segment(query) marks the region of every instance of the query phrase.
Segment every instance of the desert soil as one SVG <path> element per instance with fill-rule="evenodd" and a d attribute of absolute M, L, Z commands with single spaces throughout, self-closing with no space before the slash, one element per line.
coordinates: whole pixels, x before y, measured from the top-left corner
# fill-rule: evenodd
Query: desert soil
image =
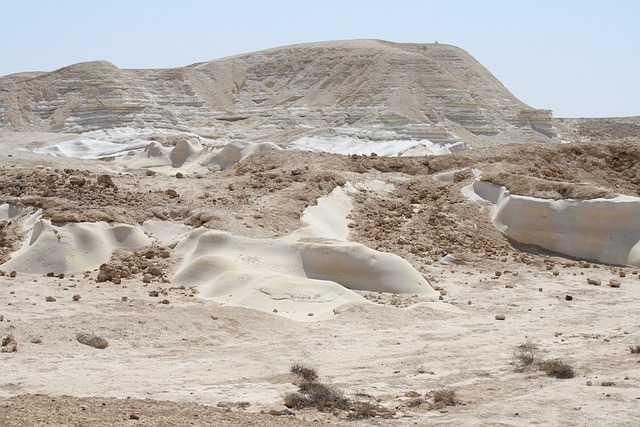
<path fill-rule="evenodd" d="M 1 353 L 0 424 L 9 426 L 100 425 L 474 425 L 478 426 L 581 425 L 636 425 L 640 408 L 640 355 L 629 350 L 640 343 L 640 277 L 637 269 L 575 260 L 509 242 L 491 224 L 488 211 L 463 197 L 460 190 L 474 179 L 470 168 L 481 168 L 488 180 L 508 185 L 512 193 L 553 198 L 640 195 L 638 136 L 577 144 L 517 145 L 475 150 L 441 157 L 389 158 L 280 151 L 256 154 L 228 171 L 180 177 L 161 175 L 119 174 L 109 170 L 109 163 L 40 156 L 14 148 L 59 141 L 64 135 L 3 133 L 0 182 L 2 202 L 43 207 L 45 217 L 57 221 L 110 221 L 136 224 L 153 218 L 257 237 L 283 236 L 302 226 L 301 211 L 345 182 L 370 186 L 355 193 L 350 240 L 404 257 L 439 291 L 446 310 L 435 310 L 419 297 L 359 291 L 374 304 L 350 306 L 330 321 L 302 323 L 260 311 L 222 305 L 199 297 L 196 289 L 170 283 L 180 259 L 169 245 L 115 253 L 111 263 L 131 262 L 142 270 L 156 265 L 163 273 L 145 284 L 141 272 L 117 283 L 96 281 L 97 270 L 57 277 L 23 274 L 0 276 L 0 336 L 14 336 L 18 352 Z M 369 402 L 377 408 L 372 417 L 352 421 L 353 411 L 304 409 L 285 414 L 284 396 L 297 390 L 297 378 L 288 371 L 294 362 L 316 367 L 323 383 L 341 390 L 354 402 Z M 535 361 L 560 358 L 575 370 L 575 378 L 556 379 L 533 367 L 518 364 L 518 346 L 528 342 L 536 345 Z M 4 221 L 0 233 L 3 263 L 27 237 L 19 222 Z M 97 349 L 77 342 L 77 333 L 93 333 L 109 341 L 107 349 Z M 433 391 L 444 388 L 455 389 L 456 406 L 435 406 Z M 454 170 L 453 181 L 436 181 L 434 174 Z M 103 189 L 96 180 L 107 173 L 114 185 Z M 454 264 L 439 262 L 446 253 L 456 257 Z M 74 178 L 87 180 L 80 189 L 71 183 Z M 601 286 L 589 285 L 587 279 L 600 280 Z M 612 279 L 621 282 L 619 287 L 607 286 Z"/>

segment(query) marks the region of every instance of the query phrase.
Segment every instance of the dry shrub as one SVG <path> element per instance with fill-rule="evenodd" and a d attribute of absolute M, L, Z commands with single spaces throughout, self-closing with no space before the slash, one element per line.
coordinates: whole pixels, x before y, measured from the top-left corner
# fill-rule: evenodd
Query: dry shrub
<path fill-rule="evenodd" d="M 432 392 L 432 397 L 435 408 L 443 408 L 449 406 L 455 406 L 458 402 L 455 395 L 455 389 L 447 387 L 442 388 L 438 388 Z"/>
<path fill-rule="evenodd" d="M 540 363 L 540 368 L 548 375 L 557 378 L 562 379 L 566 379 L 573 378 L 575 375 L 573 368 L 568 364 L 564 362 L 560 359 L 551 359 L 553 360 L 544 361 Z"/>
<path fill-rule="evenodd" d="M 326 385 L 318 381 L 317 371 L 313 368 L 296 363 L 290 367 L 290 372 L 301 377 L 302 380 L 298 386 L 300 391 L 294 393 L 290 393 L 285 396 L 285 405 L 290 408 L 299 409 L 313 407 L 322 411 L 329 411 L 335 409 L 341 409 L 346 410 L 351 409 L 352 405 L 350 400 L 344 396 L 343 391 Z"/>
<path fill-rule="evenodd" d="M 538 346 L 534 343 L 529 340 L 517 346 L 514 352 L 514 361 L 517 367 L 521 369 L 528 369 L 532 367 L 536 361 Z"/>
<path fill-rule="evenodd" d="M 369 402 L 356 402 L 353 406 L 352 410 L 349 415 L 348 418 L 352 420 L 358 420 L 363 419 L 372 418 L 378 415 L 381 410 L 379 406 Z"/>
<path fill-rule="evenodd" d="M 313 381 L 318 379 L 317 369 L 298 363 L 294 363 L 290 368 L 290 372 L 300 377 L 309 382 Z"/>

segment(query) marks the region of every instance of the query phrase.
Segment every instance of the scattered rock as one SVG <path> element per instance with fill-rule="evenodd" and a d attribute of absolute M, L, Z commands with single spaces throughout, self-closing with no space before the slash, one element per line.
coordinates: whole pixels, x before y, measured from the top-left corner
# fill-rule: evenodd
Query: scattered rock
<path fill-rule="evenodd" d="M 574 298 L 570 295 L 565 295 L 565 300 L 568 301 L 572 301 L 573 299 Z"/>
<path fill-rule="evenodd" d="M 126 302 L 128 301 L 128 297 L 126 296 L 122 296 L 121 299 L 122 302 Z"/>
<path fill-rule="evenodd" d="M 140 418 L 140 416 L 136 414 L 131 414 L 130 413 L 129 418 L 135 420 L 139 420 Z"/>
<path fill-rule="evenodd" d="M 4 316 L 2 315 L 0 315 L 0 322 L 4 321 Z"/>
<path fill-rule="evenodd" d="M 164 299 L 158 303 L 163 304 L 168 304 L 166 305 L 170 304 L 170 301 L 168 299 Z"/>
<path fill-rule="evenodd" d="M 148 170 L 145 172 L 146 176 L 155 176 L 156 174 L 156 172 L 151 170 Z"/>
<path fill-rule="evenodd" d="M 106 348 L 109 344 L 107 340 L 92 334 L 82 333 L 78 333 L 76 336 L 77 341 L 81 343 L 95 348 L 102 349 Z"/>
<path fill-rule="evenodd" d="M 507 317 L 503 314 L 496 314 L 495 316 L 495 320 L 505 320 L 506 318 Z"/>
<path fill-rule="evenodd" d="M 621 284 L 622 283 L 618 280 L 614 279 L 610 279 L 609 284 L 610 287 L 615 288 L 620 288 Z"/>
<path fill-rule="evenodd" d="M 47 296 L 45 299 L 46 302 L 55 302 L 56 300 L 56 298 L 52 296 Z"/>
<path fill-rule="evenodd" d="M 17 352 L 18 348 L 18 344 L 13 335 L 9 334 L 9 335 L 5 336 L 2 341 L 2 348 L 0 351 L 3 353 L 8 353 Z"/>
<path fill-rule="evenodd" d="M 17 272 L 16 271 L 12 271 L 9 273 L 9 277 L 14 278 L 17 276 Z"/>
<path fill-rule="evenodd" d="M 595 279 L 587 278 L 587 283 L 591 285 L 599 286 L 601 285 L 601 281 L 599 279 Z"/>
<path fill-rule="evenodd" d="M 180 172 L 177 172 L 175 176 L 176 178 L 180 179 L 184 178 L 184 174 Z"/>
<path fill-rule="evenodd" d="M 100 184 L 105 187 L 115 187 L 115 186 L 110 176 L 108 175 L 100 175 L 97 179 L 98 184 Z"/>
<path fill-rule="evenodd" d="M 601 386 L 606 387 L 610 387 L 616 384 L 612 381 L 602 381 L 601 384 Z"/>
<path fill-rule="evenodd" d="M 77 294 L 76 294 L 72 296 L 72 300 L 75 301 L 79 301 L 81 298 L 81 296 Z"/>
<path fill-rule="evenodd" d="M 159 297 L 159 291 L 155 290 L 153 290 L 149 292 L 149 296 L 152 297 Z"/>
<path fill-rule="evenodd" d="M 31 343 L 36 344 L 40 344 L 42 343 L 42 339 L 38 337 L 35 337 L 30 340 Z"/>
<path fill-rule="evenodd" d="M 295 413 L 293 412 L 288 409 L 278 410 L 273 409 L 266 412 L 270 415 L 275 416 L 295 416 Z"/>

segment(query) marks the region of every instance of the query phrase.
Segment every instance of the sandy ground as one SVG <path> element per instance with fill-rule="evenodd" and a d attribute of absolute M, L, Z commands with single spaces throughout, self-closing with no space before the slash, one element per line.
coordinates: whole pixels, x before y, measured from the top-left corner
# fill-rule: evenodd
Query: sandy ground
<path fill-rule="evenodd" d="M 344 182 L 365 185 L 354 198 L 350 239 L 376 249 L 402 256 L 440 293 L 440 309 L 434 309 L 425 297 L 356 291 L 373 303 L 346 306 L 330 321 L 298 322 L 275 314 L 225 305 L 198 297 L 198 289 L 170 282 L 182 260 L 168 245 L 169 258 L 156 260 L 163 273 L 144 284 L 142 272 L 116 283 L 96 283 L 97 269 L 54 277 L 17 272 L 16 277 L 0 276 L 0 336 L 14 335 L 18 352 L 1 353 L 0 425 L 46 425 L 457 425 L 491 426 L 570 425 L 636 425 L 640 407 L 640 355 L 629 350 L 640 343 L 638 308 L 640 281 L 637 268 L 615 267 L 583 262 L 512 244 L 490 225 L 487 211 L 467 201 L 459 190 L 473 178 L 463 173 L 449 183 L 433 180 L 434 173 L 478 166 L 500 178 L 506 173 L 534 176 L 549 170 L 551 181 L 584 182 L 580 166 L 590 159 L 622 158 L 612 147 L 638 147 L 629 141 L 587 149 L 577 156 L 548 156 L 546 151 L 567 149 L 561 146 L 539 148 L 523 159 L 519 148 L 506 148 L 498 155 L 511 160 L 495 166 L 486 152 L 439 158 L 391 159 L 306 153 L 259 153 L 227 171 L 179 179 L 168 175 L 118 175 L 109 163 L 38 156 L 12 148 L 35 143 L 32 136 L 3 136 L 2 201 L 43 207 L 44 217 L 78 221 L 104 220 L 138 224 L 146 220 L 165 220 L 223 230 L 243 236 L 266 238 L 284 236 L 303 226 L 302 210 Z M 290 366 L 297 361 L 316 368 L 323 382 L 340 389 L 351 399 L 379 406 L 375 417 L 351 421 L 349 411 L 292 410 L 295 415 L 269 415 L 270 411 L 285 411 L 284 395 L 297 390 Z M 522 369 L 516 362 L 517 346 L 529 341 L 537 346 L 536 361 L 561 358 L 575 369 L 575 378 L 555 379 L 536 368 Z M 627 168 L 614 161 L 606 172 L 589 174 L 592 186 L 633 196 L 638 187 L 624 175 L 638 163 L 630 159 Z M 26 235 L 17 222 L 3 221 L 3 260 L 20 247 Z M 433 391 L 446 387 L 455 389 L 456 406 L 433 407 Z M 110 346 L 101 350 L 77 342 L 76 335 L 83 332 L 106 338 Z M 115 253 L 113 264 L 128 258 L 144 269 L 146 248 Z M 109 173 L 117 189 L 92 187 L 100 174 Z M 527 179 L 521 193 L 557 191 Z M 88 181 L 83 190 L 68 188 L 69 179 L 83 175 Z M 438 262 L 446 252 L 456 256 L 458 263 L 445 264 Z M 175 189 L 179 197 L 166 197 L 166 189 Z M 601 286 L 589 285 L 586 279 L 600 279 Z M 620 287 L 608 286 L 611 279 L 620 281 Z"/>

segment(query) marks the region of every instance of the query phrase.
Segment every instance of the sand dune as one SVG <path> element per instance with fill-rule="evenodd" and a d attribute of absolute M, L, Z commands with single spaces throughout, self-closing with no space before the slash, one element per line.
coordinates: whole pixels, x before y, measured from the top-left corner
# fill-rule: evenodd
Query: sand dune
<path fill-rule="evenodd" d="M 349 222 L 346 218 L 351 209 L 351 200 L 343 188 L 337 187 L 329 196 L 319 199 L 317 205 L 306 209 L 302 217 L 308 226 L 280 239 L 260 239 L 233 235 L 226 232 L 201 229 L 196 230 L 176 247 L 176 253 L 183 255 L 183 262 L 171 280 L 175 283 L 199 287 L 201 296 L 223 303 L 271 312 L 300 321 L 312 321 L 329 319 L 339 312 L 344 304 L 368 302 L 353 291 L 360 290 L 438 297 L 429 284 L 409 263 L 398 256 L 373 250 L 357 243 L 347 242 Z M 353 187 L 345 185 L 351 192 Z"/>
<path fill-rule="evenodd" d="M 152 241 L 144 233 L 140 227 L 125 224 L 89 223 L 77 223 L 55 224 L 43 219 L 36 219 L 33 223 L 29 237 L 21 249 L 14 253 L 10 260 L 0 266 L 1 270 L 21 272 L 31 274 L 45 274 L 52 272 L 56 274 L 92 270 L 109 261 L 113 250 L 120 249 L 132 250 L 148 245 Z"/>
<path fill-rule="evenodd" d="M 476 179 L 471 188 L 467 188 L 465 194 L 474 194 L 477 200 L 485 200 L 492 204 L 492 223 L 507 236 L 517 242 L 539 246 L 545 249 L 574 257 L 618 265 L 640 266 L 640 229 L 637 225 L 640 217 L 640 198 L 621 195 L 612 199 L 598 198 L 585 200 L 577 199 L 555 200 L 513 195 L 504 187 Z"/>
<path fill-rule="evenodd" d="M 76 158 L 110 160 L 114 161 L 114 169 L 127 171 L 150 170 L 161 173 L 174 174 L 179 171 L 184 172 L 205 172 L 223 170 L 232 166 L 254 153 L 267 150 L 280 149 L 277 145 L 270 143 L 257 143 L 242 141 L 235 141 L 219 144 L 204 144 L 194 139 L 180 139 L 174 146 L 166 147 L 155 141 L 145 141 L 134 139 L 124 143 L 117 143 L 99 140 L 84 139 L 65 141 L 49 146 L 34 149 L 34 153 Z"/>

